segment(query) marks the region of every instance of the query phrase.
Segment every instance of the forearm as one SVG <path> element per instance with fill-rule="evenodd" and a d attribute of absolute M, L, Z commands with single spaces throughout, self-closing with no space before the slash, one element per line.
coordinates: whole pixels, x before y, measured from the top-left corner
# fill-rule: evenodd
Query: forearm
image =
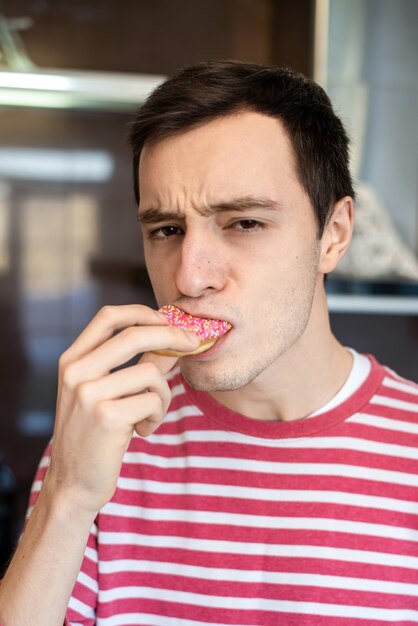
<path fill-rule="evenodd" d="M 50 465 L 35 507 L 0 589 L 0 625 L 8 626 L 62 626 L 69 601 L 83 558 L 91 527 L 98 511 L 113 497 L 124 455 L 129 446 L 134 431 L 142 437 L 153 433 L 166 414 L 172 395 L 164 376 L 175 364 L 178 358 L 149 354 L 154 350 L 171 350 L 184 353 L 197 348 L 201 342 L 195 334 L 168 326 L 166 317 L 142 305 L 129 305 L 125 307 L 106 307 L 102 309 L 68 350 L 61 356 L 59 366 L 57 408 Z M 139 353 L 146 353 L 135 366 L 113 371 Z"/>
<path fill-rule="evenodd" d="M 70 510 L 69 504 L 59 502 L 59 498 L 54 498 L 48 485 L 45 483 L 15 554 L 0 587 L 0 622 L 2 626 L 62 626 L 69 601 L 82 561 L 89 534 L 94 518 L 93 514 L 82 514 L 78 511 Z"/>

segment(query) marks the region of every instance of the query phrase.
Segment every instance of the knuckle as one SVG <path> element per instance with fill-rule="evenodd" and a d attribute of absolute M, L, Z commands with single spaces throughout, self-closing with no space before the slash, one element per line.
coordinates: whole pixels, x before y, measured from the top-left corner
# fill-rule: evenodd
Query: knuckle
<path fill-rule="evenodd" d="M 64 386 L 69 389 L 73 389 L 76 387 L 77 383 L 76 365 L 71 363 L 63 367 L 62 374 L 62 378 Z"/>
<path fill-rule="evenodd" d="M 94 417 L 96 422 L 100 427 L 108 429 L 112 426 L 114 419 L 113 413 L 112 406 L 111 402 L 102 400 L 95 405 L 94 412 Z"/>
<path fill-rule="evenodd" d="M 80 405 L 84 406 L 88 405 L 91 398 L 91 386 L 88 382 L 85 382 L 78 384 L 76 388 L 76 396 Z"/>
<path fill-rule="evenodd" d="M 148 379 L 152 379 L 156 376 L 160 377 L 161 376 L 159 371 L 157 367 L 154 363 L 148 362 L 146 363 L 139 363 L 138 366 L 138 370 L 140 374 Z"/>
<path fill-rule="evenodd" d="M 132 327 L 125 328 L 122 332 L 121 334 L 123 334 L 124 338 L 130 341 L 134 342 L 138 337 L 138 328 L 134 326 L 130 326 Z"/>
<path fill-rule="evenodd" d="M 99 311 L 97 315 L 100 319 L 107 323 L 111 323 L 114 319 L 114 313 L 115 307 L 114 307 L 110 305 L 104 305 Z"/>
<path fill-rule="evenodd" d="M 69 353 L 67 349 L 66 351 L 61 354 L 58 361 L 58 368 L 61 373 L 66 367 L 69 362 Z"/>

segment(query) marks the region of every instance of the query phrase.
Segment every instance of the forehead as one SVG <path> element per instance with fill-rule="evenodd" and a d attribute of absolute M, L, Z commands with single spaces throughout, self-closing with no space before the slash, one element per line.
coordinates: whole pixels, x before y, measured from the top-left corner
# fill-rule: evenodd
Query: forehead
<path fill-rule="evenodd" d="M 274 193 L 276 187 L 290 182 L 297 184 L 293 150 L 287 134 L 280 120 L 255 112 L 247 111 L 219 118 L 187 131 L 144 146 L 139 167 L 140 196 L 162 194 L 175 189 L 190 193 L 208 193 L 221 187 L 223 193 L 253 193 L 257 191 L 265 193 Z"/>

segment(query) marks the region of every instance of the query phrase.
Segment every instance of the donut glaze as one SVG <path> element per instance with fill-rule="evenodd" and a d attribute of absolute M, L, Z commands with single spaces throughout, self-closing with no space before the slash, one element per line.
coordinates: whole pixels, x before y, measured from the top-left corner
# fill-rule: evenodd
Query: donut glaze
<path fill-rule="evenodd" d="M 197 334 L 201 342 L 199 347 L 191 352 L 181 352 L 169 349 L 163 350 L 156 350 L 155 353 L 167 356 L 183 356 L 199 354 L 211 348 L 216 342 L 219 337 L 227 333 L 233 327 L 230 323 L 223 320 L 211 319 L 196 317 L 186 313 L 173 305 L 165 305 L 159 309 L 159 312 L 165 315 L 170 326 L 176 326 L 183 329 Z"/>

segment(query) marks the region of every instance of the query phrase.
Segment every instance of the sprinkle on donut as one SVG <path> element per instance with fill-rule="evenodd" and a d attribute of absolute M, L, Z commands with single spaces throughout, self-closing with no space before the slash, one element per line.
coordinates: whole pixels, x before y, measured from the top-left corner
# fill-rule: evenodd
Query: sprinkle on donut
<path fill-rule="evenodd" d="M 159 312 L 164 314 L 167 318 L 169 325 L 179 327 L 185 330 L 193 332 L 197 334 L 202 342 L 211 339 L 215 339 L 227 333 L 233 326 L 228 322 L 223 320 L 209 319 L 195 317 L 186 313 L 180 309 L 172 305 L 165 305 L 159 309 Z"/>

